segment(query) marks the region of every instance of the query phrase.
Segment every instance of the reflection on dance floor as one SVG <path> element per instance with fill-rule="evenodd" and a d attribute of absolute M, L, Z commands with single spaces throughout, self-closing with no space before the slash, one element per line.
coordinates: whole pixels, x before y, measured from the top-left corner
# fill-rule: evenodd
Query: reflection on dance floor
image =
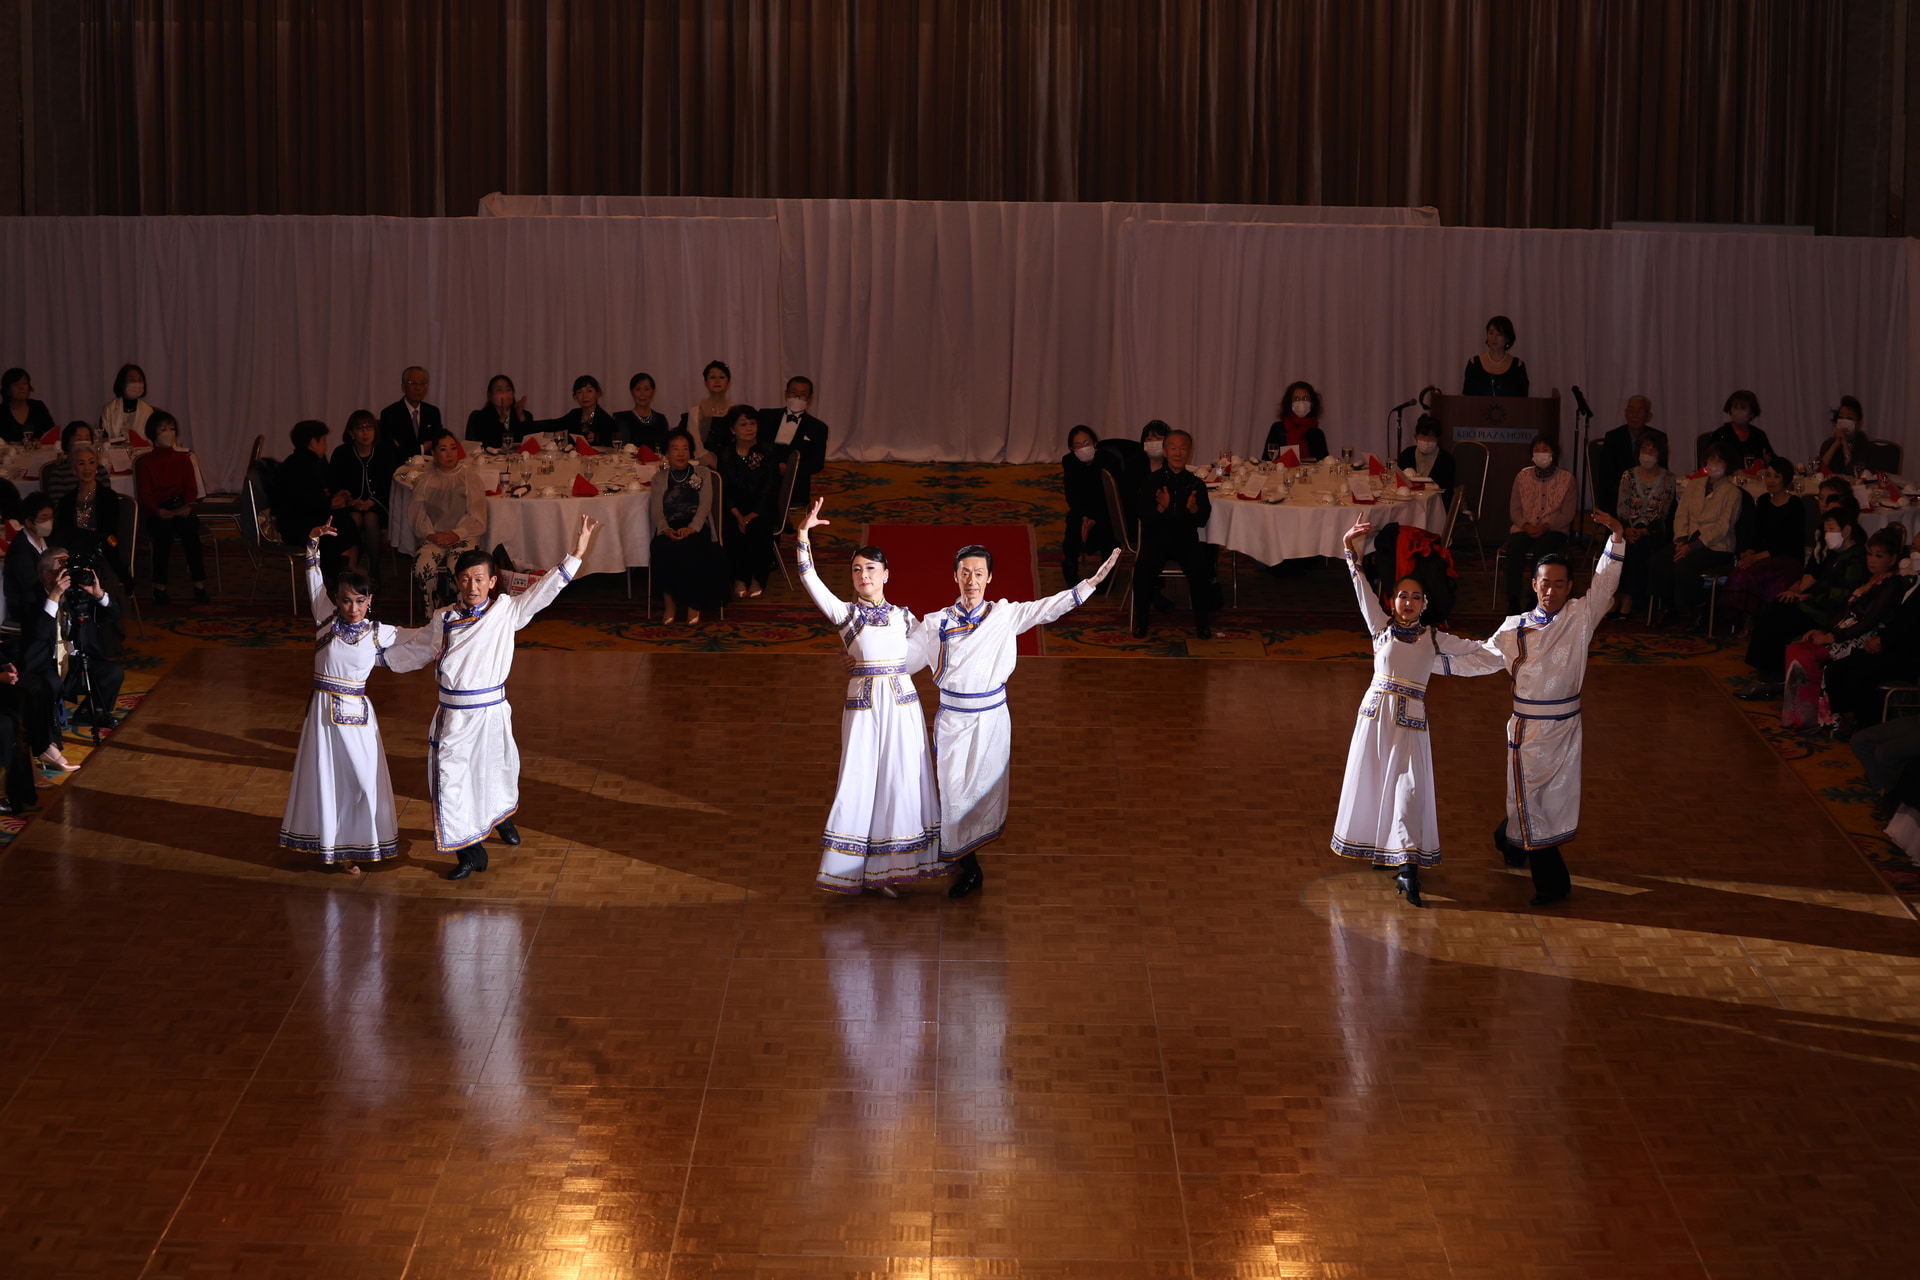
<path fill-rule="evenodd" d="M 1920 1048 L 1920 930 L 1712 684 L 1690 669 L 1596 667 L 1588 684 L 1587 828 L 1571 853 L 1574 899 L 1538 914 L 1484 839 L 1500 806 L 1501 682 L 1442 682 L 1431 700 L 1446 852 L 1422 912 L 1397 900 L 1389 877 L 1331 856 L 1324 846 L 1364 664 L 1023 662 L 1016 677 L 1013 820 L 982 895 L 950 903 L 936 881 L 893 901 L 832 898 L 809 887 L 838 751 L 837 663 L 809 656 L 520 654 L 513 686 L 526 772 L 519 848 L 458 885 L 440 880 L 422 803 L 427 681 L 375 680 L 402 809 L 404 858 L 355 884 L 307 868 L 272 844 L 307 680 L 285 652 L 212 652 L 184 662 L 5 857 L 0 1002 L 0 1273 L 7 1276 L 1070 1277 L 1905 1275 Z"/>

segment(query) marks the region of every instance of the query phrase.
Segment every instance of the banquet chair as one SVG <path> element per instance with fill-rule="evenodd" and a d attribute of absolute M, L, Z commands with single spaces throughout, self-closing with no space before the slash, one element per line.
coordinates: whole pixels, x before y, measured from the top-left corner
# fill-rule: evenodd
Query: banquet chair
<path fill-rule="evenodd" d="M 1911 708 L 1920 707 L 1920 682 L 1890 682 L 1880 686 L 1883 696 L 1882 722 L 1892 717 L 1897 707 Z"/>
<path fill-rule="evenodd" d="M 246 516 L 241 525 L 242 541 L 256 570 L 250 580 L 249 603 L 253 601 L 257 592 L 258 569 L 269 560 L 277 558 L 283 561 L 288 569 L 294 616 L 300 616 L 306 603 L 302 598 L 301 582 L 305 556 L 290 549 L 281 540 L 268 541 L 266 523 L 272 519 L 271 509 L 262 503 L 260 474 L 257 467 L 250 468 L 243 486 L 243 500 Z"/>
<path fill-rule="evenodd" d="M 796 465 L 788 468 L 779 487 L 777 505 L 780 521 L 773 536 L 776 561 L 780 566 L 789 590 L 794 586 L 786 566 L 785 557 L 779 551 L 779 538 L 792 527 L 791 514 L 793 496 L 800 474 L 800 468 Z"/>
<path fill-rule="evenodd" d="M 1869 441 L 1865 451 L 1865 464 L 1874 470 L 1890 475 L 1897 475 L 1901 473 L 1903 450 L 1900 444 L 1892 440 L 1877 439 Z"/>
<path fill-rule="evenodd" d="M 1456 497 L 1461 500 L 1458 516 L 1450 518 L 1446 546 L 1451 550 L 1458 517 L 1465 517 L 1472 524 L 1478 557 L 1485 559 L 1485 546 L 1482 531 L 1482 508 L 1491 456 L 1485 445 L 1478 442 L 1462 442 L 1455 445 L 1456 471 Z"/>
<path fill-rule="evenodd" d="M 1125 615 L 1135 589 L 1139 548 L 1137 530 L 1131 525 L 1121 502 L 1117 480 L 1111 472 L 1101 469 L 1102 484 L 1107 500 L 1110 523 L 1114 530 L 1116 542 L 1123 555 L 1133 557 L 1135 572 L 1129 574 L 1128 586 L 1120 601 L 1121 612 Z M 1177 564 L 1171 564 L 1161 570 L 1160 578 L 1179 577 L 1184 580 L 1184 573 Z M 1237 607 L 1237 558 L 1235 564 L 1235 603 Z"/>
<path fill-rule="evenodd" d="M 239 492 L 224 492 L 214 493 L 206 492 L 197 454 L 195 457 L 196 477 L 202 479 L 202 497 L 196 508 L 201 524 L 209 530 L 220 525 L 232 526 L 236 540 L 244 541 L 244 495 Z M 217 539 L 210 536 L 207 540 L 212 559 L 217 588 L 224 590 Z M 255 435 L 246 467 L 249 472 L 257 464 L 264 445 L 264 435 Z"/>

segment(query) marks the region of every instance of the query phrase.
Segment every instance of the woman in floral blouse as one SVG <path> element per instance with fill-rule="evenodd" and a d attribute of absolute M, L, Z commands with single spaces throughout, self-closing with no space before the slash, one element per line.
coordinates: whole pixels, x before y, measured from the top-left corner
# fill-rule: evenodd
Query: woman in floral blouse
<path fill-rule="evenodd" d="M 1646 427 L 1641 435 L 1637 466 L 1629 469 L 1621 478 L 1617 498 L 1617 514 L 1628 542 L 1614 614 L 1623 617 L 1632 611 L 1635 601 L 1646 599 L 1650 555 L 1671 539 L 1671 520 L 1676 500 L 1676 479 L 1668 467 L 1668 442 L 1665 433 Z"/>

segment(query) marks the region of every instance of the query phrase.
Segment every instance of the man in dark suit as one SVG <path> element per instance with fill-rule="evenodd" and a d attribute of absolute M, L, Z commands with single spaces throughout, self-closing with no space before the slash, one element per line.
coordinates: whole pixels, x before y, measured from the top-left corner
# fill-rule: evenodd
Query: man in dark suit
<path fill-rule="evenodd" d="M 380 416 L 380 438 L 389 442 L 402 460 L 417 455 L 428 440 L 437 437 L 443 427 L 441 409 L 425 400 L 429 385 L 429 373 L 421 366 L 410 366 L 403 372 L 403 397 L 383 409 Z"/>
<path fill-rule="evenodd" d="M 1604 435 L 1598 457 L 1592 468 L 1593 506 L 1617 517 L 1619 484 L 1625 473 L 1638 465 L 1640 440 L 1651 419 L 1652 405 L 1648 397 L 1636 394 L 1627 400 L 1623 414 L 1624 422 Z"/>
<path fill-rule="evenodd" d="M 1142 481 L 1136 502 L 1140 525 L 1140 547 L 1136 561 L 1133 597 L 1133 635 L 1147 636 L 1151 595 L 1167 562 L 1177 563 L 1186 577 L 1193 606 L 1196 635 L 1201 639 L 1211 639 L 1209 615 L 1220 604 L 1214 576 L 1216 549 L 1201 540 L 1200 533 L 1210 520 L 1211 504 L 1203 482 L 1186 469 L 1192 450 L 1191 438 L 1185 431 L 1173 430 L 1165 437 L 1164 466 L 1149 472 Z"/>
<path fill-rule="evenodd" d="M 59 720 L 63 702 L 87 699 L 74 721 L 109 728 L 116 722 L 114 711 L 124 678 L 124 669 L 110 659 L 102 643 L 102 629 L 112 626 L 115 616 L 111 600 L 93 572 L 80 570 L 81 582 L 74 582 L 67 551 L 54 545 L 41 555 L 37 597 L 21 618 L 17 655 L 22 714 L 30 751 L 58 764 Z M 92 696 L 86 696 L 86 676 L 91 678 Z"/>
<path fill-rule="evenodd" d="M 781 466 L 783 478 L 788 470 L 797 466 L 800 472 L 792 493 L 792 505 L 805 507 L 811 503 L 810 479 L 823 468 L 826 459 L 829 427 L 809 412 L 815 393 L 811 380 L 804 376 L 794 376 L 786 384 L 784 407 L 760 411 L 758 442 Z"/>
<path fill-rule="evenodd" d="M 55 502 L 45 493 L 35 493 L 24 500 L 20 516 L 22 528 L 15 536 L 7 551 L 4 568 L 4 589 L 6 616 L 16 624 L 31 605 L 36 603 L 40 584 L 39 559 L 52 536 Z"/>

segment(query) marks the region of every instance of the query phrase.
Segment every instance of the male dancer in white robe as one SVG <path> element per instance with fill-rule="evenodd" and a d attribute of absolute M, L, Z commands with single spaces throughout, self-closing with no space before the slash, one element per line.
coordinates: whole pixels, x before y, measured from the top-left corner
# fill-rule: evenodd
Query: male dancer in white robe
<path fill-rule="evenodd" d="M 958 602 L 923 620 L 909 645 L 908 672 L 930 665 L 940 697 L 934 737 L 935 766 L 940 795 L 942 860 L 955 863 L 958 876 L 948 895 L 959 899 L 980 888 L 984 880 L 976 851 L 1003 833 L 1008 805 L 1011 728 L 1005 685 L 1016 663 L 1016 637 L 1032 627 L 1059 619 L 1089 598 L 1094 588 L 1109 575 L 1120 553 L 1116 550 L 1095 574 L 1066 591 L 1035 602 L 984 601 L 985 591 L 992 578 L 992 554 L 986 547 L 971 545 L 956 552 L 954 577 L 960 593 Z"/>
<path fill-rule="evenodd" d="M 491 559 L 484 551 L 467 551 L 456 563 L 454 583 L 458 601 L 422 628 L 423 644 L 400 658 L 407 670 L 438 657 L 439 705 L 429 731 L 429 772 L 437 850 L 457 855 L 458 864 L 446 877 L 456 881 L 489 867 L 484 841 L 495 830 L 503 844 L 518 845 L 521 839 L 511 820 L 517 809 L 520 764 L 505 687 L 512 665 L 516 634 L 576 577 L 598 522 L 583 515 L 572 553 L 520 596 L 492 597 L 498 579 Z"/>
<path fill-rule="evenodd" d="M 1624 560 L 1625 542 L 1620 522 L 1598 509 L 1591 516 L 1611 533 L 1587 594 L 1571 601 L 1571 571 L 1559 554 L 1542 555 L 1534 570 L 1533 586 L 1539 602 L 1532 612 L 1508 617 L 1483 646 L 1504 660 L 1514 682 L 1512 716 L 1508 723 L 1507 816 L 1493 837 L 1509 867 L 1530 865 L 1535 892 L 1530 905 L 1543 907 L 1567 898 L 1571 885 L 1561 848 L 1576 835 L 1581 797 L 1583 745 L 1581 694 L 1590 644 L 1614 597 Z"/>

